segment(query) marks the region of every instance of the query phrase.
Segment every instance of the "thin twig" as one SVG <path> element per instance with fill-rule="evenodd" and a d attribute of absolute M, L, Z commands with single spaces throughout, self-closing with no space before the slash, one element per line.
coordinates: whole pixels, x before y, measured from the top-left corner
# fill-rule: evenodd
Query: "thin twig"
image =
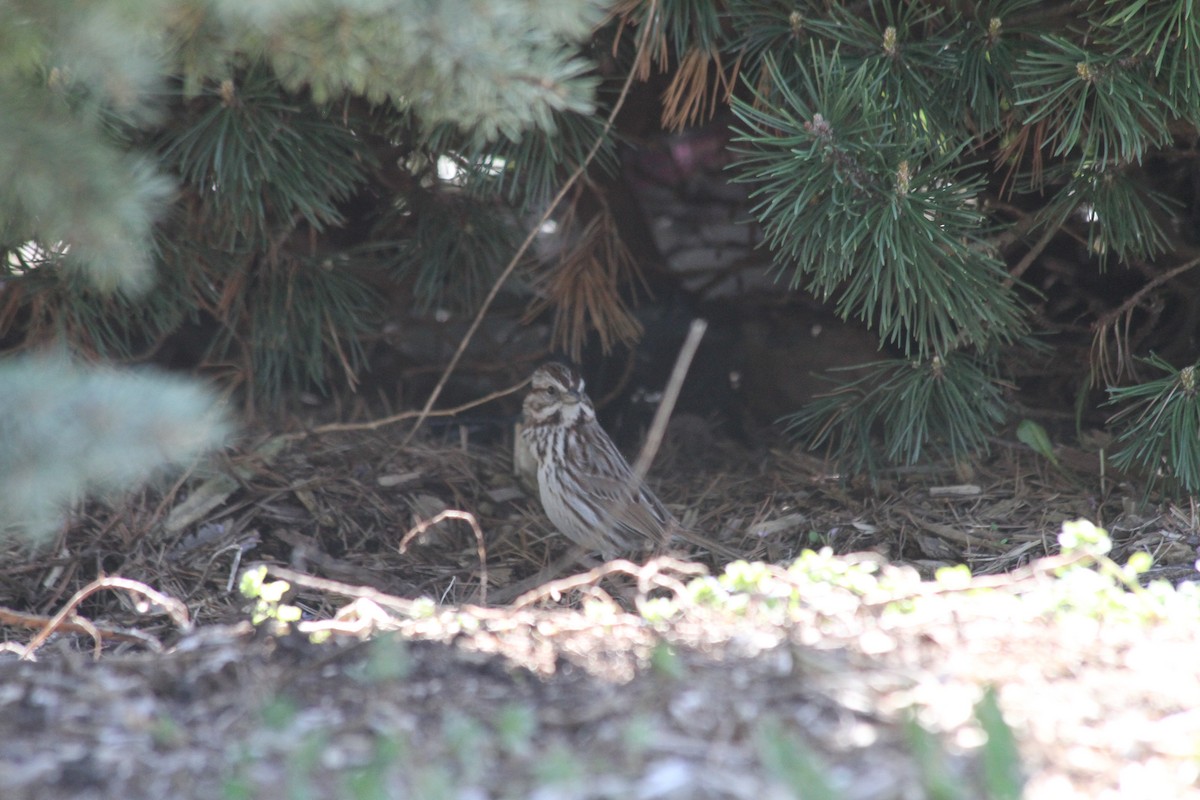
<path fill-rule="evenodd" d="M 644 442 L 633 467 L 633 485 L 638 486 L 644 480 L 650 465 L 660 446 L 671 414 L 677 401 L 682 385 L 700 342 L 706 330 L 707 322 L 702 319 L 694 319 L 691 324 L 686 338 L 681 348 Z"/>
<path fill-rule="evenodd" d="M 1093 383 L 1116 384 L 1126 373 L 1136 376 L 1132 355 L 1134 347 L 1130 340 L 1134 311 L 1150 292 L 1184 272 L 1200 265 L 1200 257 L 1179 265 L 1153 278 L 1119 306 L 1103 314 L 1092 324 L 1093 336 L 1090 358 L 1092 363 L 1098 365 L 1093 371 Z M 1107 341 L 1110 331 L 1117 354 L 1109 359 Z M 1120 330 L 1123 319 L 1125 330 Z"/>
<path fill-rule="evenodd" d="M 420 522 L 405 534 L 399 545 L 399 552 L 404 553 L 410 541 L 414 538 L 445 519 L 456 519 L 468 522 L 472 528 L 476 538 L 477 546 L 477 553 L 480 563 L 480 579 L 481 583 L 480 600 L 482 604 L 487 604 L 488 577 L 485 542 L 481 529 L 474 515 L 465 511 L 449 509 L 443 511 L 431 518 Z"/>
<path fill-rule="evenodd" d="M 1200 265 L 1200 258 L 1196 258 L 1177 266 L 1156 277 L 1128 298 L 1118 307 L 1104 314 L 1093 326 L 1100 332 L 1123 314 L 1135 308 L 1147 294 L 1158 286 L 1171 280 L 1180 274 L 1195 267 Z"/>
<path fill-rule="evenodd" d="M 533 589 L 542 585 L 554 579 L 568 568 L 578 564 L 586 565 L 586 559 L 591 551 L 587 548 L 573 543 L 569 549 L 548 565 L 540 569 L 533 575 L 514 583 L 500 588 L 492 595 L 491 602 L 497 606 L 501 606 Z"/>
<path fill-rule="evenodd" d="M 388 594 L 367 586 L 356 585 L 314 576 L 284 567 L 267 564 L 268 573 L 294 585 L 351 598 L 369 600 L 379 606 L 392 609 L 401 613 L 411 615 L 418 605 L 417 601 Z"/>
<path fill-rule="evenodd" d="M 1005 288 L 1011 287 L 1013 283 L 1020 280 L 1023 274 L 1041 254 L 1055 236 L 1060 231 L 1060 227 L 1048 225 L 1043 235 L 1030 249 L 1010 272 L 1008 278 L 1004 283 Z"/>
<path fill-rule="evenodd" d="M 98 649 L 101 630 L 82 618 L 73 619 L 67 624 L 67 618 L 73 615 L 78 605 L 90 595 L 102 589 L 112 588 L 121 589 L 141 595 L 162 609 L 164 613 L 168 614 L 181 630 L 189 630 L 191 626 L 187 608 L 183 603 L 140 582 L 120 577 L 103 577 L 93 581 L 75 593 L 63 608 L 58 611 L 42 628 L 25 647 L 21 656 L 21 660 L 33 660 L 36 652 L 54 632 L 71 623 L 83 626 L 96 641 Z"/>
<path fill-rule="evenodd" d="M 618 559 L 604 563 L 589 571 L 546 583 L 518 597 L 512 605 L 511 609 L 519 609 L 547 599 L 558 600 L 564 593 L 592 586 L 605 577 L 615 574 L 628 575 L 637 579 L 639 592 L 643 595 L 656 588 L 665 588 L 680 594 L 685 588 L 680 580 L 666 573 L 672 572 L 687 577 L 700 577 L 709 573 L 703 565 L 666 557 L 659 557 L 649 561 L 643 566 L 624 559 Z"/>
<path fill-rule="evenodd" d="M 430 413 L 433 406 L 498 294 L 540 232 L 545 223 L 592 162 L 613 126 L 616 118 L 625 101 L 634 78 L 634 71 L 630 70 L 602 130 L 584 158 L 549 203 L 540 217 L 531 227 L 526 237 L 492 286 L 425 404 L 412 428 L 401 443 L 401 447 L 407 446 Z M 643 46 L 651 26 L 646 26 L 642 33 L 642 41 L 639 46 Z"/>
<path fill-rule="evenodd" d="M 289 435 L 292 439 L 314 434 L 349 431 L 374 430 L 407 419 L 420 416 L 453 416 L 465 411 L 519 391 L 529 382 L 528 378 L 514 385 L 452 408 L 433 411 L 426 410 L 419 412 L 410 410 L 383 418 L 360 423 L 332 423 L 318 426 L 310 430 Z"/>
<path fill-rule="evenodd" d="M 922 582 L 913 590 L 884 592 L 882 597 L 867 595 L 862 598 L 863 607 L 875 608 L 922 597 L 963 594 L 984 589 L 1019 591 L 1026 584 L 1042 580 L 1047 576 L 1055 575 L 1061 570 L 1078 565 L 1087 565 L 1099 559 L 1086 552 L 1072 552 L 1038 559 L 1009 573 L 976 576 L 960 585 L 929 582 Z M 783 572 L 783 579 L 790 580 Z"/>

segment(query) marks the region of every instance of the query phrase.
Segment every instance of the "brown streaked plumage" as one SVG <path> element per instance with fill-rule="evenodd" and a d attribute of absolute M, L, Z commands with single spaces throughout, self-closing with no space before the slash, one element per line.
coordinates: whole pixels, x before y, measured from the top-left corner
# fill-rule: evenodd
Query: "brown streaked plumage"
<path fill-rule="evenodd" d="M 523 407 L 524 419 L 522 435 L 537 463 L 537 479 L 542 505 L 552 523 L 572 541 L 609 559 L 662 548 L 676 535 L 737 557 L 731 552 L 685 530 L 653 493 L 634 477 L 631 467 L 598 422 L 593 405 L 584 390 L 584 380 L 567 365 L 551 362 L 535 370 Z"/>

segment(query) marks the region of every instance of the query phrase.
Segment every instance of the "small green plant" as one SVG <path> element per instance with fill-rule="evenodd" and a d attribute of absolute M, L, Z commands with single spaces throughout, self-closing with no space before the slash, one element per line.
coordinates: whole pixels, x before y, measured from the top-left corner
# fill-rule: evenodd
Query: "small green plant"
<path fill-rule="evenodd" d="M 921 724 L 915 709 L 910 708 L 905 715 L 904 724 L 905 739 L 918 767 L 925 796 L 931 800 L 966 800 L 964 789 L 953 769 L 947 753 L 938 738 Z"/>
<path fill-rule="evenodd" d="M 187 741 L 184 728 L 174 719 L 167 715 L 159 714 L 154 716 L 150 728 L 151 735 L 157 746 L 164 748 L 172 748 L 181 746 Z"/>
<path fill-rule="evenodd" d="M 491 732 L 485 725 L 475 718 L 459 711 L 450 711 L 444 717 L 442 727 L 442 739 L 456 767 L 458 781 L 473 786 L 483 779 L 486 761 L 480 754 L 490 749 Z"/>
<path fill-rule="evenodd" d="M 673 646 L 666 641 L 660 639 L 653 647 L 650 654 L 650 662 L 651 668 L 655 674 L 673 682 L 681 680 L 687 676 L 687 668 Z"/>
<path fill-rule="evenodd" d="M 287 765 L 285 769 L 288 800 L 307 800 L 318 797 L 312 779 L 321 769 L 321 755 L 329 747 L 329 733 L 324 730 L 315 730 L 303 735 L 298 746 L 288 752 L 286 758 Z"/>
<path fill-rule="evenodd" d="M 1192 619 L 1200 617 L 1200 605 L 1195 602 L 1198 593 L 1196 583 L 1185 583 L 1176 588 L 1165 581 L 1152 581 L 1143 587 L 1142 580 L 1153 564 L 1152 555 L 1142 551 L 1132 553 L 1124 564 L 1119 564 L 1108 556 L 1113 544 L 1105 530 L 1083 520 L 1064 523 L 1058 542 L 1067 563 L 1055 569 L 1057 580 L 1043 586 L 1039 592 L 1032 593 L 1033 601 L 1041 603 L 1046 610 L 1058 613 L 1079 613 L 1098 618 L 1139 620 L 1162 619 L 1183 614 Z"/>
<path fill-rule="evenodd" d="M 819 758 L 800 737 L 786 730 L 777 719 L 768 718 L 759 725 L 756 737 L 759 757 L 766 769 L 787 789 L 797 798 L 808 800 L 839 800 L 840 796 L 829 781 L 827 768 L 823 766 Z"/>
<path fill-rule="evenodd" d="M 252 784 L 246 776 L 244 765 L 237 772 L 226 779 L 222 786 L 222 797 L 226 800 L 252 800 L 256 796 Z"/>
<path fill-rule="evenodd" d="M 1011 728 L 1004 719 L 1000 710 L 996 688 L 989 686 L 973 711 L 976 718 L 987 737 L 982 754 L 984 783 L 988 798 L 992 800 L 1018 800 L 1023 794 L 1024 784 L 1016 738 Z"/>
<path fill-rule="evenodd" d="M 262 721 L 265 727 L 273 731 L 284 731 L 294 722 L 298 714 L 296 703 L 287 697 L 276 696 L 263 706 L 261 712 Z"/>
<path fill-rule="evenodd" d="M 803 607 L 826 613 L 850 612 L 865 602 L 885 605 L 888 612 L 908 613 L 918 608 L 927 596 L 941 596 L 953 591 L 1006 603 L 1020 603 L 1036 613 L 1082 612 L 1089 615 L 1150 619 L 1181 618 L 1200 619 L 1200 585 L 1188 581 L 1176 587 L 1164 581 L 1144 581 L 1154 562 L 1149 552 L 1136 551 L 1121 565 L 1108 556 L 1113 544 L 1106 531 L 1085 520 L 1064 522 L 1059 539 L 1061 554 L 1042 563 L 1057 579 L 1040 583 L 1032 590 L 1016 581 L 1010 591 L 992 581 L 980 585 L 966 565 L 945 566 L 936 573 L 937 592 L 922 586 L 915 572 L 883 565 L 875 561 L 835 556 L 829 548 L 803 552 L 787 569 L 762 563 L 735 562 L 721 575 L 691 580 L 683 597 L 647 604 L 643 611 L 651 621 L 667 620 L 693 606 L 735 615 L 771 613 L 783 621 Z"/>
<path fill-rule="evenodd" d="M 382 736 L 376 738 L 371 759 L 367 764 L 349 771 L 345 779 L 346 792 L 342 796 L 351 800 L 386 800 L 393 795 L 389 790 L 389 776 L 401 765 L 405 763 L 405 752 L 403 744 L 394 738 Z"/>
<path fill-rule="evenodd" d="M 526 755 L 532 751 L 533 738 L 538 728 L 538 720 L 536 710 L 528 705 L 512 703 L 503 707 L 497 716 L 495 725 L 498 742 L 502 751 L 511 755 Z"/>
<path fill-rule="evenodd" d="M 630 717 L 625 723 L 621 739 L 624 745 L 626 757 L 636 760 L 641 760 L 647 752 L 660 738 L 658 728 L 651 717 L 639 712 Z"/>
<path fill-rule="evenodd" d="M 554 785 L 562 787 L 580 787 L 586 779 L 588 771 L 587 764 L 582 756 L 565 745 L 556 743 L 548 747 L 534 766 L 533 773 L 537 785 Z"/>
<path fill-rule="evenodd" d="M 1033 420 L 1025 419 L 1020 422 L 1016 429 L 1017 439 L 1028 446 L 1049 461 L 1053 466 L 1058 467 L 1059 463 L 1053 449 L 1053 445 L 1044 427 Z"/>
<path fill-rule="evenodd" d="M 884 567 L 876 561 L 835 556 L 829 547 L 817 551 L 805 550 L 787 569 L 760 562 L 737 561 L 726 566 L 724 574 L 695 579 L 688 584 L 686 596 L 669 608 L 675 614 L 689 604 L 716 609 L 732 614 L 765 613 L 777 615 L 781 621 L 802 605 L 842 608 L 858 604 L 868 596 L 877 597 L 890 591 L 901 592 L 919 579 L 914 572 Z M 654 609 L 660 617 L 669 617 L 662 609 Z"/>
<path fill-rule="evenodd" d="M 991 800 L 1017 800 L 1022 796 L 1023 784 L 1021 764 L 1014 734 L 1000 712 L 995 688 L 988 686 L 974 709 L 975 719 L 986 735 L 986 740 L 979 753 L 982 769 L 983 796 Z M 953 768 L 945 749 L 936 736 L 922 726 L 915 713 L 910 713 L 905 720 L 905 735 L 920 771 L 925 797 L 935 800 L 965 800 L 979 796 L 976 788 L 963 785 L 961 778 Z"/>
<path fill-rule="evenodd" d="M 1062 553 L 1067 554 L 1079 552 L 1101 557 L 1111 551 L 1112 542 L 1105 529 L 1097 527 L 1093 524 L 1085 520 L 1065 521 L 1058 539 Z"/>
<path fill-rule="evenodd" d="M 459 783 L 445 765 L 435 763 L 416 770 L 414 774 L 409 781 L 413 788 L 410 797 L 418 797 L 424 800 L 450 800 L 459 796 L 458 791 Z"/>
<path fill-rule="evenodd" d="M 255 627 L 267 621 L 284 628 L 301 618 L 301 611 L 299 607 L 282 603 L 282 599 L 290 589 L 290 584 L 285 581 L 266 581 L 267 569 L 264 565 L 244 571 L 238 588 L 243 596 L 255 601 L 254 607 L 251 613 L 251 620 Z"/>
<path fill-rule="evenodd" d="M 680 607 L 678 600 L 672 597 L 652 597 L 639 602 L 638 609 L 643 619 L 653 624 L 665 624 L 679 613 Z"/>
<path fill-rule="evenodd" d="M 370 641 L 367 658 L 362 665 L 361 679 L 369 683 L 378 683 L 404 679 L 411 673 L 413 665 L 407 641 L 396 633 L 386 633 L 377 636 Z"/>

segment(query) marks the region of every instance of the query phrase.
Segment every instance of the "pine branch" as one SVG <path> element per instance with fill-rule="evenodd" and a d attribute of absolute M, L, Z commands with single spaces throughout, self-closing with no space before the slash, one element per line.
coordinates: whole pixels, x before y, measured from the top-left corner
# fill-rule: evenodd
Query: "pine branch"
<path fill-rule="evenodd" d="M 231 51 L 262 55 L 288 91 L 308 90 L 318 104 L 352 93 L 376 104 L 391 103 L 401 109 L 411 109 L 428 125 L 450 122 L 486 141 L 501 136 L 515 140 L 528 128 L 550 129 L 553 111 L 589 112 L 595 82 L 587 76 L 590 65 L 570 45 L 588 35 L 600 18 L 599 5 L 591 0 L 519 0 L 482 4 L 465 0 L 367 2 L 362 0 L 340 1 L 259 18 L 257 25 L 237 27 L 237 11 L 230 7 L 225 11 Z"/>
<path fill-rule="evenodd" d="M 284 94 L 275 80 L 259 65 L 207 92 L 190 105 L 191 113 L 178 119 L 159 139 L 162 155 L 175 169 L 197 199 L 197 213 L 207 221 L 218 245 L 227 248 L 248 244 L 260 247 L 282 223 L 288 225 L 297 216 L 317 231 L 343 221 L 338 207 L 363 180 L 372 158 L 350 128 L 327 120 L 310 104 Z"/>
<path fill-rule="evenodd" d="M 0 363 L 0 538 L 19 536 L 31 541 L 42 540 L 60 526 L 68 509 L 86 496 L 124 491 L 144 482 L 164 468 L 190 466 L 202 453 L 220 445 L 230 430 L 215 397 L 189 381 L 151 371 L 123 372 L 78 366 L 58 358 L 13 359 Z"/>
<path fill-rule="evenodd" d="M 915 464 L 929 450 L 960 458 L 987 449 L 988 438 L 1006 418 L 1005 388 L 991 362 L 963 353 L 953 353 L 944 358 L 938 356 L 922 361 L 886 360 L 854 368 L 868 373 L 814 400 L 786 421 L 788 432 L 814 449 L 825 448 L 830 456 L 851 470 L 875 471 L 886 464 Z M 877 431 L 883 434 L 882 449 L 873 440 Z"/>
<path fill-rule="evenodd" d="M 0 186 L 0 241 L 14 247 L 37 241 L 44 250 L 62 255 L 55 262 L 86 276 L 97 288 L 136 292 L 147 288 L 152 274 L 149 241 L 152 225 L 170 192 L 170 184 L 147 159 L 125 153 L 91 125 L 60 106 L 49 91 L 18 88 L 0 83 Z"/>
<path fill-rule="evenodd" d="M 615 222 L 606 208 L 580 228 L 572 213 L 559 220 L 558 236 L 568 242 L 550 265 L 541 267 L 535 276 L 534 287 L 538 296 L 525 314 L 525 321 L 534 319 L 549 307 L 554 309 L 552 343 L 576 360 L 580 358 L 584 343 L 594 330 L 606 354 L 616 342 L 631 345 L 641 337 L 642 326 L 621 294 L 622 287 L 638 284 L 641 277 L 636 264 L 620 239 Z"/>
<path fill-rule="evenodd" d="M 781 271 L 791 270 L 790 282 L 824 297 L 837 293 L 838 312 L 878 326 L 881 336 L 906 351 L 922 356 L 966 342 L 1011 341 L 1024 328 L 1015 294 L 1004 288 L 1007 277 L 1002 265 L 988 253 L 983 237 L 986 230 L 976 197 L 985 180 L 960 159 L 966 144 L 949 150 L 917 130 L 903 128 L 876 100 L 874 78 L 860 70 L 848 73 L 837 58 L 813 51 L 817 73 L 797 88 L 780 85 L 778 101 L 769 107 L 736 102 L 734 109 L 746 126 L 735 139 L 740 159 L 736 180 L 754 184 L 755 214 Z M 993 300 L 982 308 L 976 299 L 987 295 Z"/>
<path fill-rule="evenodd" d="M 1144 60 L 1121 53 L 1105 53 L 1091 50 L 1064 37 L 1046 35 L 1019 60 L 1013 74 L 1018 106 L 1026 109 L 1023 125 L 1033 125 L 1044 121 L 1048 127 L 1045 142 L 1055 156 L 1064 156 L 1077 150 L 1086 161 L 1139 161 L 1149 148 L 1165 144 L 1174 105 L 1151 81 L 1151 72 Z"/>
<path fill-rule="evenodd" d="M 502 265 L 511 258 L 517 247 L 516 234 L 511 218 L 502 207 L 487 199 L 450 188 L 433 192 L 414 192 L 382 219 L 376 228 L 372 249 L 380 252 L 379 265 L 399 281 L 409 281 L 413 287 L 418 308 L 476 309 L 487 287 L 491 285 Z"/>
<path fill-rule="evenodd" d="M 1128 404 L 1110 419 L 1110 423 L 1125 423 L 1126 427 L 1118 437 L 1112 459 L 1113 466 L 1121 470 L 1135 468 L 1147 477 L 1151 484 L 1162 483 L 1179 485 L 1190 497 L 1200 494 L 1200 397 L 1198 397 L 1194 364 L 1178 370 L 1159 357 L 1152 355 L 1143 361 L 1162 374 L 1159 378 L 1134 386 L 1109 389 L 1110 405 Z"/>

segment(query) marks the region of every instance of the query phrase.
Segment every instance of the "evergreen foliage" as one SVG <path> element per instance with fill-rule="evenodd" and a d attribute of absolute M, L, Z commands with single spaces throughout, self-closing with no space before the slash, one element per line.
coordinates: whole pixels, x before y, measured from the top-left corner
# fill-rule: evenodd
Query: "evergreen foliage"
<path fill-rule="evenodd" d="M 1147 176 L 1147 161 L 1194 138 L 1200 118 L 1195 67 L 1200 18 L 1188 2 L 1082 2 L 1053 4 L 1000 0 L 965 4 L 904 3 L 832 4 L 731 3 L 729 13 L 743 49 L 742 73 L 755 91 L 731 100 L 741 123 L 737 177 L 755 186 L 756 215 L 783 278 L 833 300 L 841 314 L 862 319 L 915 364 L 907 374 L 900 363 L 879 363 L 873 377 L 814 403 L 791 420 L 799 436 L 859 465 L 912 462 L 930 446 L 959 456 L 986 445 L 986 435 L 1006 420 L 1002 361 L 995 356 L 1012 342 L 1025 342 L 1037 295 L 1015 280 L 1054 235 L 1084 239 L 1096 267 L 1170 265 L 1188 239 L 1167 231 L 1179 206 Z M 1153 441 L 1174 443 L 1168 470 L 1191 475 L 1182 484 L 1192 493 L 1200 483 L 1200 468 L 1184 454 L 1191 431 L 1176 414 Z M 1130 434 L 1122 459 L 1148 465 L 1147 440 Z M 881 454 L 871 441 L 880 432 L 886 441 Z M 1018 261 L 1014 243 L 1034 251 Z M 1113 327 L 1098 325 L 1098 337 L 1114 336 Z"/>
<path fill-rule="evenodd" d="M 1164 478 L 1171 485 L 1182 488 L 1193 497 L 1200 494 L 1200 404 L 1194 364 L 1178 370 L 1158 356 L 1151 355 L 1146 361 L 1160 376 L 1140 384 L 1109 389 L 1111 402 L 1126 405 L 1114 418 L 1122 424 L 1114 466 L 1124 470 L 1134 469 L 1150 477 L 1152 483 Z"/>
<path fill-rule="evenodd" d="M 1134 268 L 1150 283 L 1124 308 L 1095 320 L 1097 375 L 1138 377 L 1122 319 L 1159 301 L 1172 281 L 1189 285 L 1188 150 L 1200 124 L 1200 18 L 1190 0 L 983 0 L 979 2 L 596 0 L 53 0 L 0 0 L 0 250 L 4 251 L 0 333 L 9 347 L 59 339 L 83 355 L 130 358 L 154 351 L 168 334 L 200 319 L 218 326 L 204 362 L 226 368 L 252 401 L 276 401 L 297 385 L 323 389 L 337 376 L 353 381 L 388 285 L 426 307 L 473 308 L 523 238 L 522 221 L 541 210 L 601 137 L 594 170 L 616 165 L 616 136 L 603 125 L 626 75 L 663 75 L 662 125 L 682 128 L 730 105 L 737 119 L 732 178 L 747 184 L 780 280 L 830 300 L 840 314 L 866 322 L 899 357 L 875 364 L 875 375 L 806 409 L 792 421 L 797 435 L 855 463 L 910 462 L 932 451 L 967 455 L 1008 419 L 1006 360 L 1047 328 L 1038 291 L 1021 280 L 1052 241 L 1079 248 L 1081 269 L 1112 274 Z M 579 196 L 600 189 L 587 176 L 558 217 L 573 227 L 560 263 L 528 276 L 557 320 L 557 340 L 574 349 L 592 327 L 606 345 L 639 335 L 619 286 L 637 274 L 601 201 L 585 214 Z"/>
<path fill-rule="evenodd" d="M 453 234 L 462 214 L 422 214 L 414 236 L 411 212 L 458 200 L 433 193 L 439 153 L 419 143 L 453 123 L 458 147 L 518 136 L 527 129 L 553 133 L 556 118 L 590 112 L 595 81 L 576 43 L 599 22 L 599 9 L 592 3 L 539 0 L 505 3 L 346 0 L 342 2 L 187 0 L 1 0 L 0 19 L 0 337 L 11 350 L 49 343 L 88 357 L 135 359 L 151 353 L 182 326 L 203 319 L 217 323 L 206 361 L 227 367 L 229 384 L 246 383 L 246 398 L 276 400 L 288 387 L 328 385 L 337 373 L 353 381 L 382 298 L 363 277 L 370 270 L 422 271 L 419 287 L 430 299 L 449 284 L 461 295 L 464 280 L 447 280 L 446 265 L 478 252 L 482 274 L 506 255 L 500 215 L 482 215 L 489 203 L 460 193 L 478 236 Z M 224 430 L 215 399 L 200 388 L 141 373 L 97 372 L 57 361 L 7 361 L 0 382 L 0 534 L 45 535 L 82 496 L 128 488 L 167 464 L 183 465 L 220 441 Z M 352 223 L 344 208 L 362 194 L 385 195 L 398 169 L 408 169 L 411 190 L 364 224 L 384 232 L 401 227 L 386 258 L 380 246 L 343 247 L 321 237 Z M 413 135 L 393 136 L 403 124 Z"/>
<path fill-rule="evenodd" d="M 13 358 L 0 363 L 0 540 L 16 535 L 29 540 L 47 539 L 63 522 L 63 512 L 89 494 L 116 494 L 146 480 L 166 466 L 189 466 L 200 454 L 220 444 L 228 432 L 228 424 L 211 394 L 187 380 L 154 372 L 85 368 L 61 358 Z"/>
<path fill-rule="evenodd" d="M 499 3 L 350 0 L 308 2 L 184 0 L 146 4 L 111 0 L 47 4 L 13 0 L 0 5 L 13 46 L 0 66 L 0 99 L 18 113 L 1 117 L 0 246 L 7 252 L 6 320 L 15 327 L 35 308 L 72 322 L 68 343 L 84 352 L 125 359 L 155 348 L 163 336 L 201 315 L 218 323 L 221 332 L 209 343 L 208 362 L 233 366 L 253 397 L 275 402 L 289 386 L 321 387 L 361 366 L 361 339 L 377 318 L 382 298 L 365 279 L 372 272 L 414 278 L 423 303 L 468 301 L 512 250 L 512 224 L 491 198 L 515 192 L 512 179 L 497 180 L 485 166 L 504 147 L 520 147 L 522 132 L 541 133 L 544 152 L 557 147 L 556 132 L 589 133 L 595 79 L 577 44 L 601 19 L 596 3 L 535 0 Z M 122 305 L 136 296 L 157 323 L 137 329 L 83 307 Z M 450 188 L 436 176 L 441 156 L 457 157 L 487 193 Z M 86 267 L 92 290 L 75 291 L 68 271 L 56 268 L 64 255 Z M 364 216 L 348 217 L 346 208 L 361 199 L 390 197 Z M 28 341 L 61 335 L 61 325 L 28 329 Z M 369 236 L 333 242 L 332 231 L 365 227 Z M 25 257 L 29 242 L 39 242 L 48 258 Z M 119 299 L 95 298 L 94 290 L 123 289 Z M 155 289 L 139 295 L 156 275 Z"/>
<path fill-rule="evenodd" d="M 945 443 L 953 452 L 966 453 L 986 447 L 985 431 L 1004 422 L 1006 406 L 1001 388 L 992 378 L 997 368 L 964 351 L 955 351 L 943 361 L 938 355 L 928 360 L 906 361 L 892 358 L 869 366 L 870 373 L 818 398 L 791 419 L 789 427 L 814 430 L 812 442 L 815 447 L 826 446 L 845 453 L 849 469 L 872 471 L 885 465 L 919 461 L 924 445 Z M 883 447 L 865 448 L 860 445 L 877 435 L 883 438 Z"/>
<path fill-rule="evenodd" d="M 900 382 L 901 366 L 879 363 L 874 378 L 858 381 L 866 389 L 819 400 L 792 420 L 801 435 L 860 465 L 877 459 L 870 437 L 882 421 L 886 461 L 912 463 L 922 451 L 922 442 L 961 455 L 986 444 L 985 435 L 1005 420 L 1002 376 L 994 353 L 1027 333 L 1031 295 L 1013 280 L 1002 257 L 1014 224 L 997 211 L 1002 203 L 1030 209 L 1028 234 L 1047 229 L 1085 237 L 1102 268 L 1113 257 L 1124 264 L 1155 258 L 1170 247 L 1161 222 L 1171 210 L 1170 199 L 1148 187 L 1140 168 L 1153 150 L 1169 146 L 1180 130 L 1196 130 L 1196 85 L 1165 66 L 1188 62 L 1186 43 L 1200 31 L 1200 20 L 1182 3 L 1158 3 L 1152 15 L 1141 3 L 1064 3 L 1053 6 L 1017 0 L 956 5 L 871 3 L 868 15 L 850 3 L 790 11 L 786 38 L 743 37 L 759 44 L 743 71 L 754 79 L 755 95 L 732 100 L 742 125 L 738 178 L 756 185 L 757 216 L 780 271 L 793 282 L 834 300 L 840 313 L 866 321 L 915 363 L 917 380 Z M 1122 26 L 1137 18 L 1137 36 L 1128 38 Z M 970 363 L 970 375 L 951 365 Z"/>
<path fill-rule="evenodd" d="M 767 73 L 778 86 L 779 105 L 769 106 L 762 95 L 755 98 L 760 107 L 736 100 L 735 109 L 745 122 L 739 177 L 756 185 L 753 196 L 759 200 L 753 211 L 792 286 L 803 284 L 820 297 L 835 297 L 838 312 L 863 319 L 898 348 L 921 358 L 949 351 L 960 344 L 980 344 L 1024 332 L 1016 297 L 1002 288 L 1007 274 L 981 238 L 988 231 L 977 204 L 984 177 L 967 172 L 979 165 L 961 163 L 965 142 L 949 147 L 916 129 L 902 130 L 890 119 L 876 79 L 860 70 L 847 74 L 838 57 L 812 59 L 829 70 L 798 90 L 782 83 L 780 71 L 768 62 Z"/>

